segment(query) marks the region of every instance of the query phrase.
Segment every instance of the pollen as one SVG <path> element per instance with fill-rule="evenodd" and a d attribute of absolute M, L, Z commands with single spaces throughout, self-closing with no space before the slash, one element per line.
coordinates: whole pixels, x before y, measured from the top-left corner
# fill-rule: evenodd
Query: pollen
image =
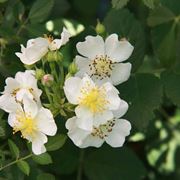
<path fill-rule="evenodd" d="M 82 95 L 83 95 L 81 99 L 80 97 L 80 105 L 82 105 L 88 108 L 93 113 L 102 113 L 105 109 L 106 111 L 106 107 L 109 102 L 108 101 L 106 97 L 106 93 L 105 89 L 101 89 L 98 87 L 94 87 L 90 89 L 89 90 L 86 86 L 86 88 L 82 88 L 81 91 Z"/>
<path fill-rule="evenodd" d="M 95 79 L 99 79 L 101 80 L 107 77 L 110 77 L 112 72 L 112 70 L 114 66 L 114 65 L 111 59 L 106 55 L 105 56 L 101 55 L 102 56 L 96 56 L 95 58 L 89 66 L 89 68 L 91 72 L 91 76 L 93 76 L 97 78 Z"/>
<path fill-rule="evenodd" d="M 54 39 L 52 35 L 50 35 L 44 34 L 44 38 L 46 38 L 49 42 L 50 44 Z"/>
<path fill-rule="evenodd" d="M 32 118 L 30 114 L 28 115 L 26 115 L 26 114 L 22 112 L 18 112 L 16 116 L 17 121 L 14 126 L 13 129 L 13 133 L 15 133 L 19 131 L 20 131 L 22 135 L 21 136 L 26 139 L 33 138 L 35 135 L 35 133 L 37 129 L 36 121 Z"/>

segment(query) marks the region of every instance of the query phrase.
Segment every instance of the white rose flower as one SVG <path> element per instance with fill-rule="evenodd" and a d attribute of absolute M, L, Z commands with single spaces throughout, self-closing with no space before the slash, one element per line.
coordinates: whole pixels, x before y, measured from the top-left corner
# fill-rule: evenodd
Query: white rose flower
<path fill-rule="evenodd" d="M 32 142 L 32 150 L 34 154 L 38 155 L 45 152 L 46 150 L 45 146 L 44 145 L 47 141 L 47 136 L 45 135 L 53 136 L 55 135 L 57 131 L 57 127 L 53 118 L 53 116 L 51 112 L 47 109 L 42 107 L 40 107 L 32 100 L 25 96 L 23 99 L 23 107 L 19 106 L 16 110 L 16 111 L 9 114 L 8 121 L 9 125 L 13 128 L 13 133 L 20 132 L 21 132 L 21 136 L 31 142 Z"/>
<path fill-rule="evenodd" d="M 89 76 L 85 76 L 82 80 L 78 77 L 72 77 L 68 78 L 65 82 L 64 91 L 66 96 L 68 100 L 71 104 L 78 105 L 75 109 L 76 116 L 78 117 L 77 121 L 79 128 L 81 128 L 87 130 L 92 130 L 93 126 L 93 125 L 98 126 L 107 122 L 107 120 L 112 119 L 113 119 L 113 111 L 114 111 L 118 110 L 121 100 L 118 95 L 119 93 L 117 89 L 110 83 L 109 82 L 105 83 L 100 86 L 96 85 L 91 79 Z"/>
<path fill-rule="evenodd" d="M 20 72 L 16 73 L 15 78 L 12 78 L 10 77 L 6 79 L 6 85 L 4 91 L 0 97 L 0 108 L 7 112 L 11 112 L 16 110 L 17 106 L 18 106 L 21 104 L 22 100 L 25 95 L 29 97 L 31 99 L 35 101 L 39 104 L 41 104 L 40 101 L 40 96 L 42 93 L 42 92 L 37 86 L 37 81 L 34 76 L 35 72 L 31 70 L 27 70 L 24 72 Z"/>
<path fill-rule="evenodd" d="M 77 72 L 76 76 L 83 77 L 86 72 L 92 79 L 98 83 L 110 82 L 114 84 L 115 85 L 117 85 L 125 81 L 129 78 L 131 69 L 131 64 L 129 63 L 121 63 L 124 61 L 128 59 L 132 53 L 134 48 L 133 47 L 128 41 L 124 39 L 119 41 L 118 38 L 117 34 L 112 34 L 106 38 L 105 43 L 102 37 L 98 35 L 94 37 L 95 36 L 88 36 L 86 37 L 84 42 L 81 42 L 77 43 L 77 51 L 83 56 L 76 56 L 76 63 L 79 69 L 79 72 Z"/>
<path fill-rule="evenodd" d="M 110 146 L 115 147 L 122 147 L 125 141 L 125 137 L 129 135 L 130 134 L 131 126 L 130 122 L 124 119 L 120 119 L 126 112 L 128 108 L 128 106 L 126 102 L 125 101 L 121 101 L 121 103 L 119 107 L 119 110 L 115 113 L 115 117 L 112 119 L 110 119 L 105 123 L 98 126 L 94 125 L 92 130 L 85 130 L 78 127 L 78 117 L 73 117 L 67 120 L 66 125 L 67 130 L 68 128 L 68 135 L 75 145 L 81 148 L 85 148 L 91 146 L 96 147 L 100 147 L 105 142 L 109 144 Z"/>
<path fill-rule="evenodd" d="M 54 39 L 50 36 L 49 38 L 48 36 L 44 38 L 39 37 L 34 39 L 31 39 L 27 41 L 27 44 L 26 49 L 22 44 L 21 47 L 21 53 L 17 52 L 18 53 L 14 53 L 20 58 L 21 62 L 27 65 L 31 65 L 35 63 L 41 59 L 49 50 L 52 51 L 59 49 L 68 42 L 70 37 L 71 37 L 70 33 L 68 32 L 66 28 L 63 28 L 63 32 L 61 34 L 61 39 Z"/>

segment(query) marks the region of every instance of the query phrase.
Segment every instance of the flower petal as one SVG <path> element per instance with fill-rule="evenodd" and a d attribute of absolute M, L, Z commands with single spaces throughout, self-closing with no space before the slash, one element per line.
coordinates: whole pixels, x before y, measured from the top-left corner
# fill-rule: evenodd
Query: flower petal
<path fill-rule="evenodd" d="M 130 76 L 131 71 L 131 67 L 132 67 L 130 63 L 119 63 L 117 64 L 116 64 L 112 71 L 111 80 L 112 78 L 112 82 L 115 86 L 116 85 L 120 84 L 128 80 Z"/>
<path fill-rule="evenodd" d="M 119 106 L 117 110 L 113 111 L 114 117 L 116 118 L 120 118 L 121 117 L 127 112 L 128 108 L 128 103 L 126 102 L 127 101 L 121 100 Z"/>
<path fill-rule="evenodd" d="M 86 57 L 87 57 L 92 60 L 98 55 L 104 55 L 104 41 L 102 37 L 98 35 L 97 36 L 93 37 L 95 36 L 88 36 L 86 37 L 84 42 L 81 42 L 77 43 L 76 47 L 78 52 L 82 55 Z"/>
<path fill-rule="evenodd" d="M 76 76 L 81 77 L 81 78 L 86 74 L 90 74 L 90 72 L 89 65 L 91 61 L 87 58 L 85 58 L 81 56 L 76 56 L 75 61 L 75 62 L 77 65 L 79 70 L 76 74 Z"/>
<path fill-rule="evenodd" d="M 102 124 L 104 124 L 109 120 L 113 119 L 113 115 L 112 111 L 106 110 L 108 111 L 105 111 L 101 113 L 95 114 L 94 117 L 93 125 L 97 127 Z"/>
<path fill-rule="evenodd" d="M 120 40 L 119 42 L 117 34 L 113 34 L 111 35 L 106 39 L 105 44 L 105 51 L 106 55 L 110 57 L 110 59 L 114 62 L 120 62 L 124 61 L 128 59 L 132 53 L 134 48 L 127 40 Z"/>
<path fill-rule="evenodd" d="M 52 113 L 51 114 L 50 110 L 47 109 L 42 107 L 39 111 L 36 117 L 35 117 L 37 124 L 39 130 L 43 133 L 50 136 L 54 136 L 55 135 L 57 131 L 57 127 L 54 120 Z"/>
<path fill-rule="evenodd" d="M 117 119 L 115 123 L 115 125 L 112 130 L 107 137 L 105 137 L 106 142 L 113 147 L 120 147 L 124 144 L 125 140 L 125 137 L 129 135 L 130 134 L 131 124 L 130 125 L 129 121 L 122 119 Z"/>
<path fill-rule="evenodd" d="M 35 138 L 32 140 L 32 150 L 34 154 L 38 155 L 43 153 L 46 152 L 46 149 L 44 145 L 47 141 L 47 139 L 46 135 L 42 134 L 44 133 L 36 132 Z"/>
<path fill-rule="evenodd" d="M 78 102 L 80 94 L 81 79 L 77 77 L 71 77 L 69 78 L 65 81 L 64 90 L 66 96 L 69 102 L 73 104 L 78 104 Z"/>
<path fill-rule="evenodd" d="M 88 130 L 91 131 L 93 127 L 93 114 L 86 108 L 81 106 L 77 106 L 75 109 L 75 111 L 77 118 L 77 126 L 82 129 L 84 130 Z"/>

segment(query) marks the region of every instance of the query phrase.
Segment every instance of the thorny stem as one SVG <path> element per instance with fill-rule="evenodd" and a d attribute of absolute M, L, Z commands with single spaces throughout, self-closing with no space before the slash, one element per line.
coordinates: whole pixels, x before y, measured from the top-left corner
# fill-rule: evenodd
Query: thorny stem
<path fill-rule="evenodd" d="M 82 180 L 83 167 L 83 163 L 84 159 L 85 151 L 84 149 L 80 149 L 79 161 L 79 165 L 77 175 L 77 180 Z"/>
<path fill-rule="evenodd" d="M 29 154 L 29 155 L 23 157 L 15 160 L 16 161 L 13 161 L 10 163 L 4 166 L 0 167 L 0 171 L 1 171 L 6 168 L 19 162 L 20 161 L 27 159 L 31 157 L 32 157 L 33 154 Z"/>

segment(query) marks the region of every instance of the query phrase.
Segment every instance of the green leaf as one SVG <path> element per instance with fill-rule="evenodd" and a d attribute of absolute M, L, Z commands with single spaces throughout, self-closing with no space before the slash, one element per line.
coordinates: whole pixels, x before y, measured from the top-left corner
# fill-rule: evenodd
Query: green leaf
<path fill-rule="evenodd" d="M 160 103 L 161 103 L 162 93 L 162 87 L 161 83 L 159 79 L 153 75 L 149 74 L 137 74 L 133 76 L 132 76 L 128 81 L 120 86 L 119 87 L 121 98 L 128 102 L 129 104 L 129 108 L 127 113 L 125 116 L 135 127 L 141 131 L 145 131 L 145 128 L 148 126 L 149 122 L 154 116 L 153 110 L 159 107 Z"/>
<path fill-rule="evenodd" d="M 50 13 L 51 9 L 52 9 L 54 4 L 54 0 L 37 0 L 33 5 L 29 13 L 29 19 L 30 19 L 32 23 L 41 22 L 45 20 L 48 16 Z"/>
<path fill-rule="evenodd" d="M 145 49 L 145 41 L 144 32 L 140 23 L 135 18 L 132 13 L 125 9 L 121 9 L 123 10 L 111 10 L 107 15 L 105 18 L 104 22 L 106 29 L 109 34 L 112 33 L 117 33 L 119 36 L 119 38 L 124 38 L 124 37 L 134 46 L 134 50 L 132 55 L 131 56 L 128 60 L 129 61 L 133 64 L 132 65 L 133 72 L 137 70 L 142 63 L 144 57 Z"/>
<path fill-rule="evenodd" d="M 17 164 L 18 167 L 24 174 L 29 175 L 30 171 L 30 168 L 27 162 L 22 160 L 20 161 L 18 161 Z"/>
<path fill-rule="evenodd" d="M 47 173 L 43 173 L 38 175 L 37 180 L 47 180 L 45 179 L 51 180 L 55 180 L 55 176 L 51 174 Z"/>
<path fill-rule="evenodd" d="M 57 135 L 53 137 L 51 137 L 48 139 L 48 143 L 46 145 L 47 151 L 54 151 L 62 147 L 66 141 L 67 137 L 66 135 L 60 134 L 58 135 Z"/>
<path fill-rule="evenodd" d="M 152 11 L 151 12 L 147 20 L 149 26 L 154 26 L 164 23 L 168 22 L 174 19 L 175 17 L 174 13 L 170 10 L 167 8 L 163 6 L 159 6 Z"/>
<path fill-rule="evenodd" d="M 33 157 L 32 157 L 35 162 L 39 164 L 44 165 L 51 164 L 52 163 L 52 159 L 50 155 L 48 153 L 44 153 L 40 155 L 33 155 Z"/>
<path fill-rule="evenodd" d="M 85 157 L 84 164 L 84 168 L 86 176 L 91 180 L 138 180 L 142 179 L 146 175 L 146 171 L 142 163 L 134 153 L 129 149 L 124 147 L 122 148 L 117 148 L 115 149 L 108 147 L 103 146 L 103 147 L 97 150 L 94 150 Z"/>
<path fill-rule="evenodd" d="M 159 60 L 161 64 L 162 67 L 164 68 L 164 67 L 168 69 L 172 68 L 173 65 L 177 62 L 178 62 L 178 52 L 179 54 L 178 44 L 180 44 L 177 37 L 176 29 L 176 24 L 170 22 L 168 23 L 162 24 L 153 28 L 152 33 L 152 44 L 154 53 Z"/>
<path fill-rule="evenodd" d="M 163 83 L 165 92 L 167 97 L 171 99 L 176 106 L 177 104 L 180 108 L 180 82 L 179 84 L 180 80 L 180 74 L 176 74 L 173 72 L 164 72 L 163 74 L 162 72 L 161 79 Z"/>
<path fill-rule="evenodd" d="M 4 128 L 0 126 L 0 137 L 4 137 L 5 136 L 5 132 Z"/>
<path fill-rule="evenodd" d="M 148 8 L 153 9 L 155 6 L 155 0 L 142 0 L 143 2 Z"/>
<path fill-rule="evenodd" d="M 122 8 L 126 5 L 127 5 L 127 4 L 129 0 L 112 0 L 112 4 L 113 8 L 117 9 L 121 9 Z"/>
<path fill-rule="evenodd" d="M 18 158 L 19 158 L 19 148 L 17 146 L 12 140 L 8 139 L 8 144 L 11 152 L 13 156 L 13 157 Z"/>
<path fill-rule="evenodd" d="M 7 1 L 8 0 L 0 0 L 0 3 L 3 3 Z"/>

